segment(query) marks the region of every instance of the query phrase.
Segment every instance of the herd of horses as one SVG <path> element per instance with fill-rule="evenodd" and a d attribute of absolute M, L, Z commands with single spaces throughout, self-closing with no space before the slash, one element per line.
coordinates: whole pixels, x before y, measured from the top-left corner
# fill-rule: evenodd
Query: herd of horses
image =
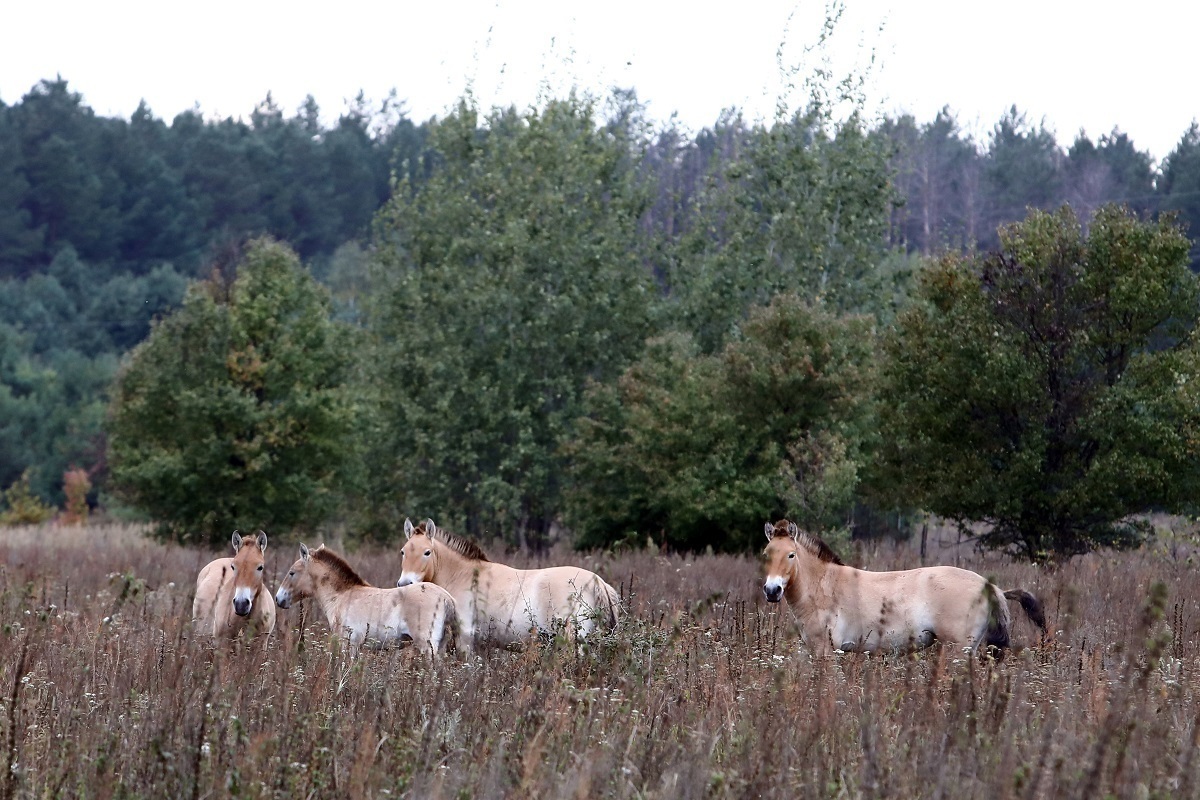
<path fill-rule="evenodd" d="M 523 570 L 492 561 L 474 541 L 440 528 L 428 519 L 418 525 L 405 521 L 400 575 L 394 588 L 375 587 L 362 579 L 343 557 L 322 545 L 312 550 L 304 545 L 273 597 L 263 580 L 267 535 L 261 530 L 255 538 L 232 534 L 233 557 L 215 559 L 198 576 L 193 609 L 194 629 L 219 638 L 274 631 L 277 607 L 287 609 L 295 602 L 309 597 L 324 615 L 332 632 L 356 651 L 365 644 L 386 645 L 411 640 L 413 646 L 438 658 L 452 640 L 463 655 L 482 647 L 520 645 L 533 636 L 563 633 L 573 640 L 616 628 L 621 610 L 620 595 L 597 574 L 581 567 L 565 566 Z M 766 524 L 764 598 L 774 604 L 786 599 L 804 643 L 816 658 L 838 652 L 901 652 L 925 648 L 939 641 L 999 656 L 1010 644 L 1011 615 L 1007 601 L 1017 601 L 1030 620 L 1045 634 L 1045 616 L 1037 598 L 1022 589 L 1002 590 L 979 574 L 955 567 L 939 566 L 887 572 L 865 571 L 843 564 L 825 542 L 787 520 Z"/>

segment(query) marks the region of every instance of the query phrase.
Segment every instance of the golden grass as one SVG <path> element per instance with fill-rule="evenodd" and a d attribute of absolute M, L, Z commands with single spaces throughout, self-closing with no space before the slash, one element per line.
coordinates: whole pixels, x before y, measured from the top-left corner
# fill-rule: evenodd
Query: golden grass
<path fill-rule="evenodd" d="M 410 650 L 370 652 L 351 660 L 317 622 L 302 626 L 303 609 L 281 611 L 276 635 L 267 641 L 215 645 L 192 634 L 188 617 L 195 574 L 218 553 L 168 546 L 145 539 L 139 529 L 96 527 L 0 531 L 0 797 L 630 797 L 1195 797 L 1200 706 L 1192 676 L 1200 663 L 1197 632 L 1200 595 L 1191 565 L 1164 552 L 1088 556 L 1054 572 L 960 552 L 961 564 L 1041 596 L 1055 635 L 1043 648 L 1027 621 L 1013 631 L 1018 648 L 1001 664 L 980 663 L 947 646 L 911 656 L 848 656 L 814 664 L 798 643 L 786 610 L 762 603 L 757 558 L 554 553 L 544 559 L 509 557 L 517 565 L 574 560 L 602 573 L 627 599 L 625 623 L 586 651 L 534 644 L 521 653 L 498 651 L 434 666 Z M 399 572 L 396 551 L 372 549 L 347 554 L 368 581 L 387 586 Z M 914 549 L 878 546 L 846 560 L 874 569 L 915 566 Z M 295 557 L 295 545 L 273 539 L 266 565 L 272 588 Z"/>

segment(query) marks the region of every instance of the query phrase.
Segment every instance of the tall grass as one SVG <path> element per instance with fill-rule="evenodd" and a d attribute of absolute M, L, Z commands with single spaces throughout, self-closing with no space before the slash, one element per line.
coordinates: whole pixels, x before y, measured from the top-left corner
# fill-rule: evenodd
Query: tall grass
<path fill-rule="evenodd" d="M 617 631 L 584 649 L 533 644 L 521 652 L 496 651 L 434 665 L 411 650 L 368 651 L 353 659 L 303 607 L 280 612 L 275 636 L 261 641 L 213 644 L 190 630 L 190 595 L 198 568 L 218 554 L 152 543 L 133 529 L 94 527 L 0 532 L 0 797 L 575 797 L 1195 797 L 1200 704 L 1192 675 L 1200 664 L 1197 634 L 1200 594 L 1190 565 L 1165 554 L 1092 555 L 1054 572 L 961 553 L 962 564 L 994 577 L 1003 588 L 1024 587 L 1043 597 L 1054 634 L 1044 646 L 1026 621 L 1013 631 L 1018 647 L 1002 663 L 981 663 L 948 646 L 909 656 L 844 656 L 814 664 L 800 645 L 787 608 L 761 602 L 759 565 L 754 557 L 555 553 L 539 561 L 513 555 L 516 566 L 574 560 L 603 574 L 626 598 L 626 617 Z M 374 549 L 347 554 L 369 581 L 388 586 L 400 572 L 397 551 Z M 914 551 L 901 547 L 867 550 L 851 561 L 876 569 L 916 565 Z M 274 588 L 296 553 L 276 540 L 268 552 L 268 582 Z"/>

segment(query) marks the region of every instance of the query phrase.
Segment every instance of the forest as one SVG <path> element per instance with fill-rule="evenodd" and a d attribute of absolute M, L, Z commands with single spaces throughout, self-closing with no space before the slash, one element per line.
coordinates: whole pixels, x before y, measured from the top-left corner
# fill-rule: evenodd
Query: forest
<path fill-rule="evenodd" d="M 863 537 L 908 528 L 919 510 L 937 510 L 932 486 L 917 491 L 888 466 L 913 454 L 887 451 L 918 413 L 901 420 L 878 399 L 889 381 L 912 380 L 878 360 L 884 330 L 915 330 L 914 311 L 936 303 L 934 264 L 966 263 L 1053 235 L 1098 259 L 1144 233 L 1168 262 L 1200 268 L 1200 247 L 1167 231 L 1200 231 L 1200 129 L 1194 124 L 1159 164 L 1120 131 L 1065 143 L 1013 107 L 981 142 L 962 132 L 950 107 L 932 119 L 835 117 L 820 100 L 770 122 L 747 120 L 733 108 L 699 132 L 649 119 L 632 89 L 601 98 L 570 95 L 531 109 L 476 109 L 465 100 L 443 118 L 412 121 L 395 95 L 375 103 L 360 96 L 328 127 L 314 98 L 291 113 L 267 98 L 244 118 L 211 119 L 194 110 L 166 122 L 143 105 L 128 120 L 99 117 L 62 78 L 42 81 L 14 104 L 0 103 L 0 487 L 7 487 L 0 514 L 71 505 L 69 474 L 84 475 L 86 506 L 126 519 L 155 518 L 172 536 L 221 539 L 236 525 L 307 529 L 336 522 L 359 536 L 387 539 L 405 515 L 435 516 L 466 532 L 541 547 L 566 530 L 582 545 L 652 539 L 680 549 L 723 548 L 722 532 L 788 512 L 815 528 Z M 202 472 L 188 455 L 167 466 L 180 418 L 200 419 L 212 409 L 181 404 L 225 380 L 258 399 L 252 414 L 224 405 L 215 429 L 233 431 L 207 482 L 227 500 L 172 522 L 161 509 L 187 505 L 163 487 Z M 1185 485 L 1145 477 L 1167 468 L 1155 461 L 1102 519 L 1079 524 L 1077 513 L 1056 532 L 1029 532 L 1001 543 L 1033 558 L 1137 539 L 1102 527 L 1132 511 L 1178 507 Z M 1113 346 L 1125 358 L 1191 343 L 1190 328 L 1153 318 L 1142 333 L 1154 344 Z M 940 511 L 953 519 L 999 521 L 994 499 Z M 1121 453 L 1132 433 L 1107 429 L 1077 450 Z M 1163 266 L 1164 297 L 1187 299 L 1191 284 Z M 212 346 L 216 361 L 182 363 L 176 354 Z M 1154 412 L 1158 429 L 1191 413 L 1174 407 Z M 303 352 L 319 355 L 288 361 L 302 331 L 316 331 Z M 235 497 L 250 484 L 263 500 L 257 510 Z M 269 353 L 278 353 L 287 379 L 271 376 Z M 1174 459 L 1196 473 L 1189 444 Z M 263 325 L 294 317 L 303 325 Z"/>

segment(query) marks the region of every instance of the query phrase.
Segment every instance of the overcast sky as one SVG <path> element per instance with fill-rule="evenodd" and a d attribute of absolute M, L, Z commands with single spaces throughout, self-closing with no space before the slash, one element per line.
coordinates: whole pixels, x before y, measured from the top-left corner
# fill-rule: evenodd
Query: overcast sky
<path fill-rule="evenodd" d="M 574 84 L 600 93 L 613 86 L 635 88 L 657 120 L 675 113 L 692 130 L 714 123 L 722 107 L 739 106 L 751 117 L 771 118 L 779 96 L 788 97 L 777 56 L 781 43 L 785 66 L 804 66 L 806 46 L 817 42 L 824 3 L 765 0 L 728 4 L 611 0 L 601 2 L 477 0 L 311 3 L 273 0 L 216 0 L 189 4 L 146 0 L 0 0 L 0 100 L 14 104 L 40 79 L 62 75 L 98 114 L 127 117 L 144 98 L 157 116 L 167 119 L 194 106 L 213 116 L 246 116 L 268 91 L 289 115 L 311 93 L 331 120 L 359 90 L 378 101 L 394 87 L 414 120 L 442 114 L 468 86 L 483 106 L 515 103 L 523 108 Z M 908 111 L 925 123 L 945 104 L 955 111 L 962 126 L 982 140 L 1007 108 L 1015 103 L 1034 122 L 1044 121 L 1065 148 L 1082 127 L 1093 139 L 1118 127 L 1158 160 L 1167 155 L 1200 112 L 1200 70 L 1193 65 L 1200 3 L 1154 0 L 1116 6 L 1084 2 L 1010 0 L 1005 4 L 953 0 L 846 0 L 846 14 L 828 50 L 838 72 L 869 68 L 870 112 Z"/>

